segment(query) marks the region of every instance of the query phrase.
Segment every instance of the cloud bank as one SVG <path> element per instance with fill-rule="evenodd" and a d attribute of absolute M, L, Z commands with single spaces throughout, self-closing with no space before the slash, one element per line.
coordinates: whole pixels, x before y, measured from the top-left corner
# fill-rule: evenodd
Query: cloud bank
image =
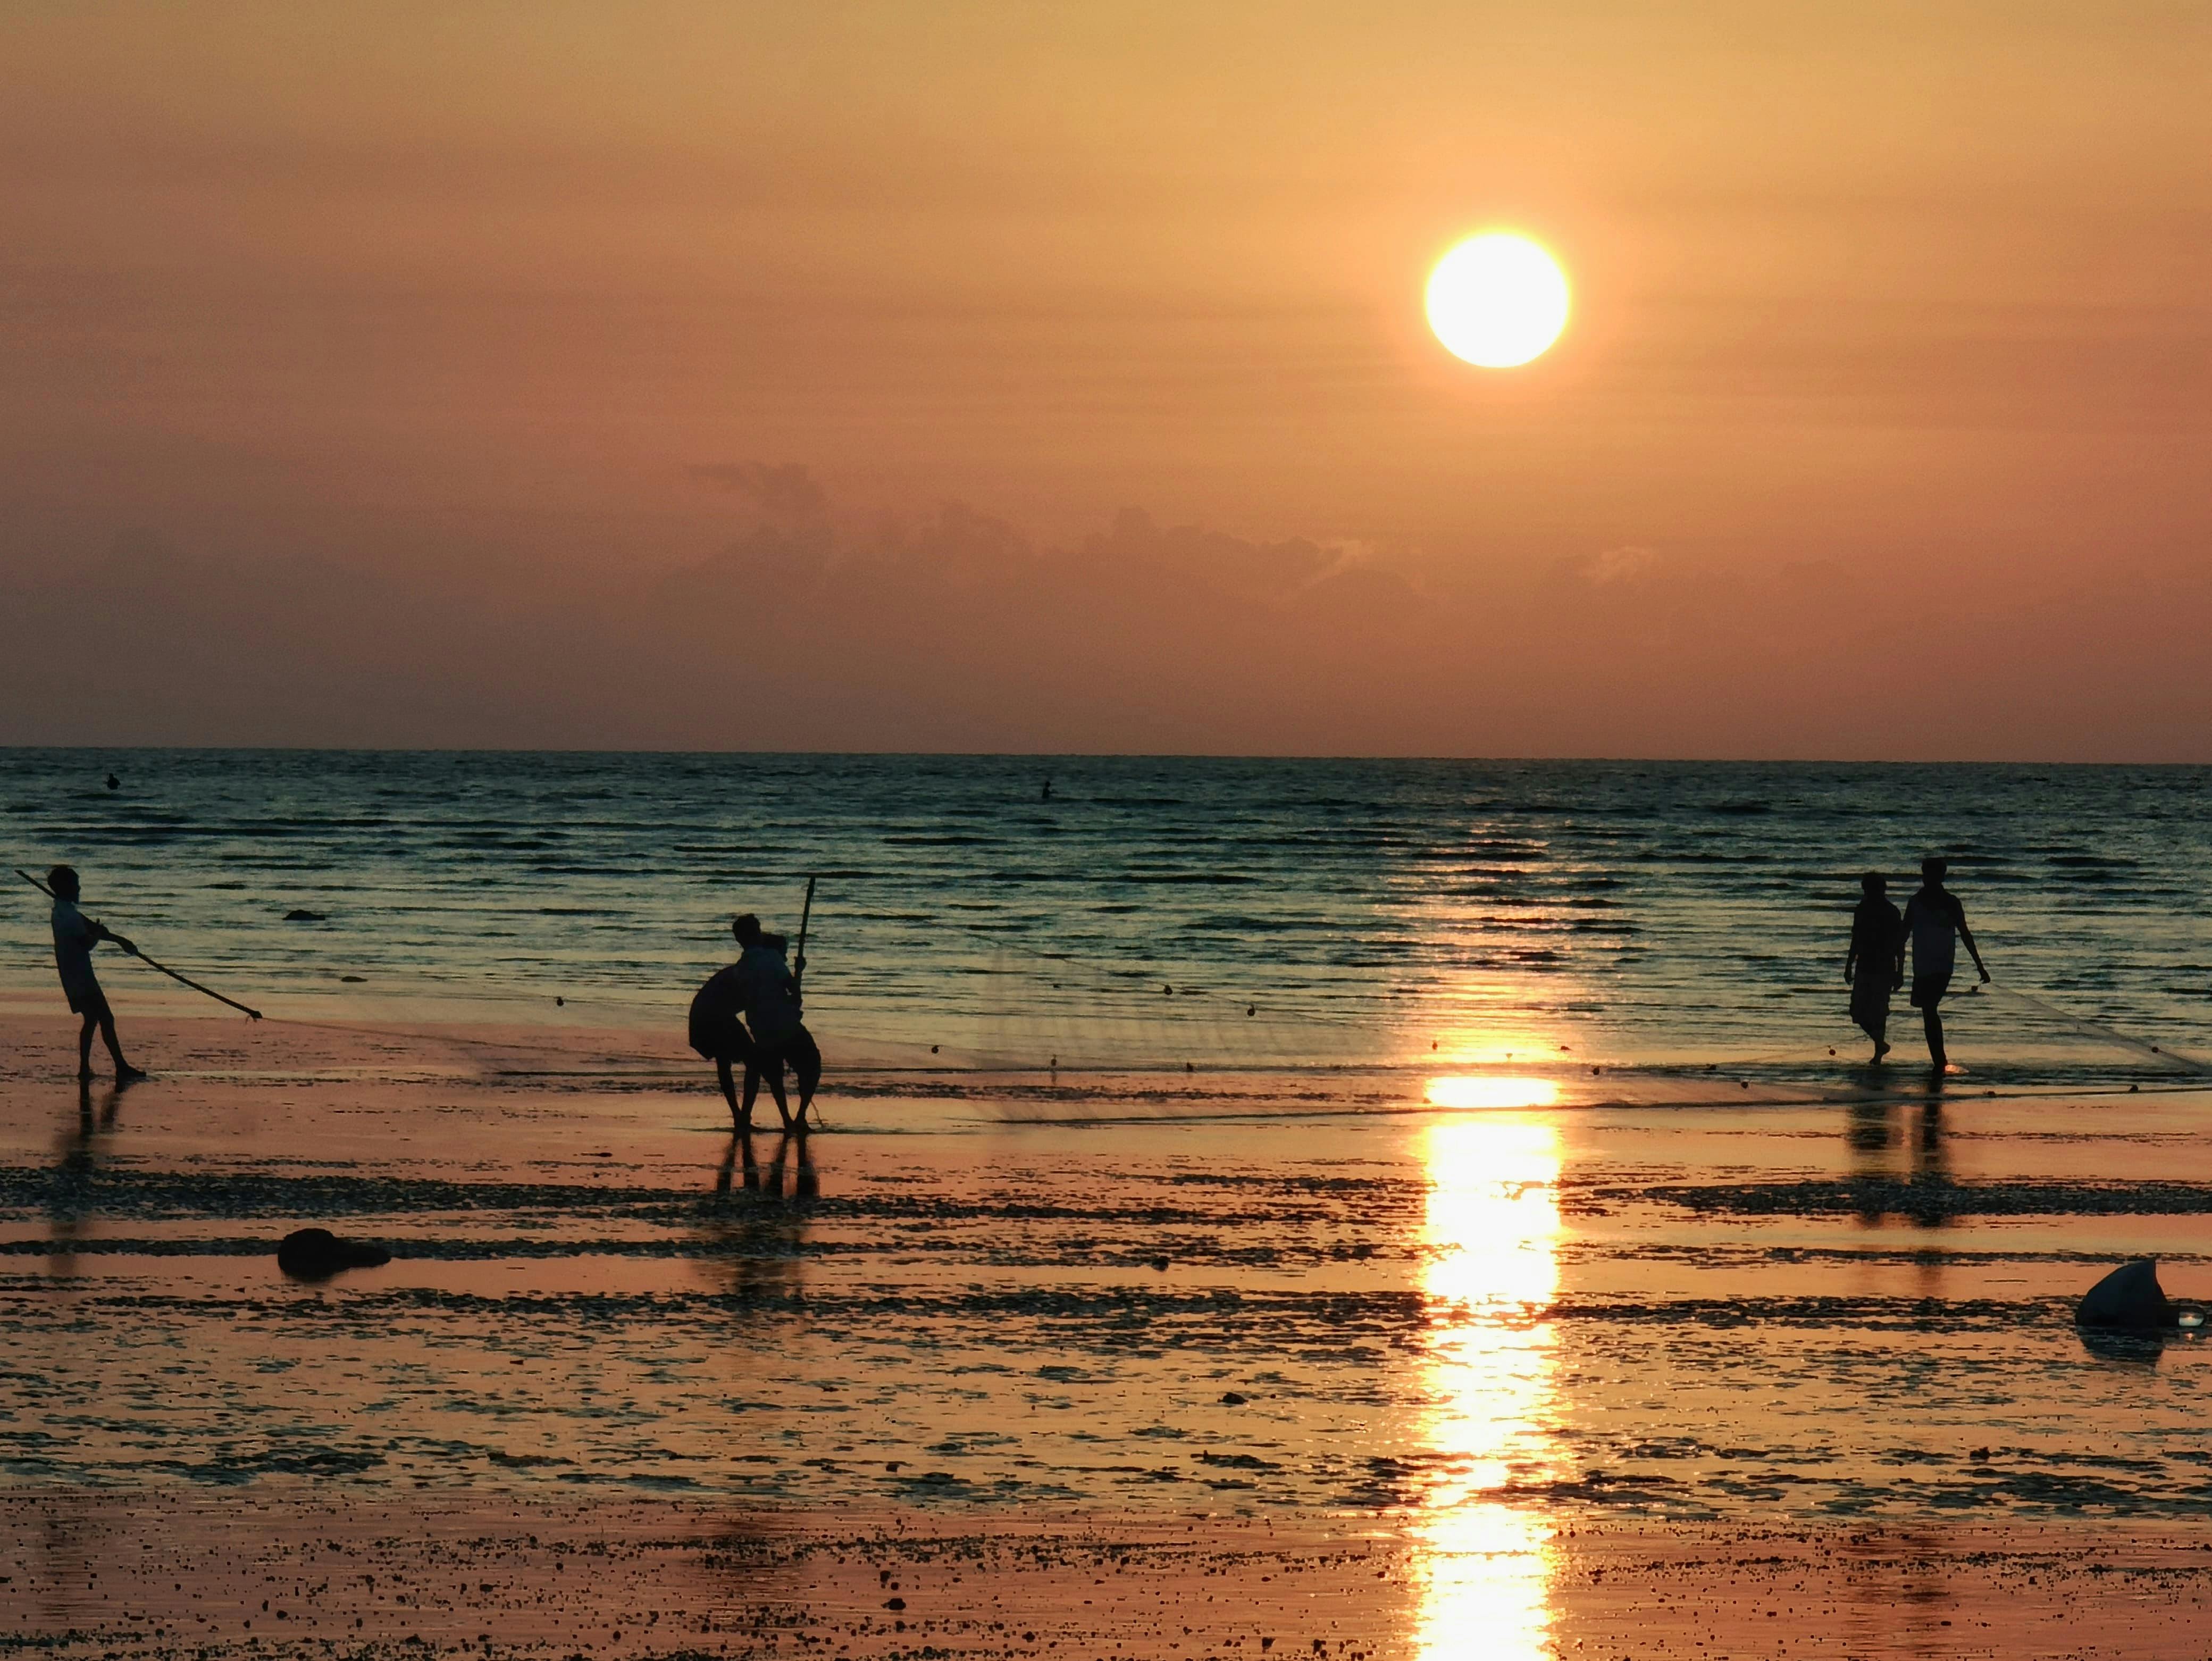
<path fill-rule="evenodd" d="M 532 582 L 512 559 L 395 568 L 334 557 L 222 557 L 134 533 L 95 560 L 40 569 L 17 548 L 0 565 L 0 740 L 8 743 L 1121 752 L 2212 760 L 2212 701 L 2198 642 L 2212 617 L 2212 575 L 2185 559 L 2041 583 L 1990 565 L 1887 559 L 1705 565 L 1647 545 L 1616 546 L 1537 568 L 1442 567 L 1322 540 L 1255 541 L 1127 511 L 1078 540 L 1042 544 L 1007 521 L 958 504 L 863 524 L 843 522 L 805 468 L 744 462 L 698 470 L 745 503 L 735 535 L 712 557 L 623 579 Z"/>

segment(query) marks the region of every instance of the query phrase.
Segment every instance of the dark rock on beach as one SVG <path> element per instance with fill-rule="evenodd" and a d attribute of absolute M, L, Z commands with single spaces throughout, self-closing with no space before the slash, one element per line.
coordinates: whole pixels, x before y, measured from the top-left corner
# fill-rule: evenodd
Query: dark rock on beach
<path fill-rule="evenodd" d="M 2155 1260 L 2142 1259 L 2128 1262 L 2103 1278 L 2081 1299 L 2075 1314 L 2078 1326 L 2106 1329 L 2150 1330 L 2178 1326 L 2181 1311 L 2166 1297 L 2158 1280 Z"/>
<path fill-rule="evenodd" d="M 305 909 L 295 909 L 285 913 L 283 922 L 320 922 L 328 920 L 325 915 Z"/>
<path fill-rule="evenodd" d="M 341 1238 L 323 1228 L 306 1228 L 291 1232 L 278 1244 L 278 1265 L 285 1275 L 307 1281 L 326 1279 L 345 1269 L 380 1266 L 391 1261 L 391 1252 L 378 1244 Z"/>

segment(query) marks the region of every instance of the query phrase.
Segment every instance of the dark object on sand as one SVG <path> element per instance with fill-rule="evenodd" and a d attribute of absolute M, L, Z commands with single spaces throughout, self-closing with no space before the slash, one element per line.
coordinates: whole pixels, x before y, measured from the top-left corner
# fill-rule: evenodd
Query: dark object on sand
<path fill-rule="evenodd" d="M 327 920 L 325 915 L 304 909 L 294 909 L 284 915 L 283 922 L 320 922 Z"/>
<path fill-rule="evenodd" d="M 380 1245 L 340 1238 L 322 1228 L 306 1228 L 291 1232 L 279 1244 L 276 1254 L 280 1268 L 286 1275 L 306 1280 L 324 1280 L 348 1269 L 380 1266 L 391 1262 L 391 1253 Z"/>
<path fill-rule="evenodd" d="M 2205 1323 L 2203 1311 L 2169 1301 L 2158 1280 L 2155 1259 L 2142 1259 L 2128 1262 L 2103 1278 L 2082 1297 L 2075 1312 L 2077 1326 L 2107 1330 L 2148 1331 L 2182 1328 L 2198 1329 Z"/>
<path fill-rule="evenodd" d="M 1248 1398 L 1241 1393 L 1231 1391 L 1224 1393 L 1220 1399 L 1223 1405 L 1239 1406 L 1246 1404 Z"/>

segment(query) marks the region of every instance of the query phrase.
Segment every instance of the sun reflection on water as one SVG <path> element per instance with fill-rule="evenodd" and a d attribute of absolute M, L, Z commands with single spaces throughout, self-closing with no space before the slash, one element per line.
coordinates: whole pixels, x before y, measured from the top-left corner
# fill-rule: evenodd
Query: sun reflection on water
<path fill-rule="evenodd" d="M 1559 1098 L 1559 1085 L 1546 1079 L 1504 1076 L 1441 1076 L 1429 1080 L 1424 1096 L 1431 1104 L 1458 1110 L 1525 1108 L 1552 1105 Z"/>
<path fill-rule="evenodd" d="M 1547 1652 L 1552 1530 L 1541 1512 L 1499 1497 L 1509 1483 L 1542 1479 L 1552 1457 L 1545 1431 L 1554 1370 L 1549 1328 L 1539 1318 L 1558 1290 L 1559 1139 L 1553 1126 L 1519 1118 L 1457 1118 L 1428 1127 L 1424 1153 L 1430 1183 L 1423 1237 L 1428 1257 L 1422 1286 L 1431 1306 L 1425 1378 L 1431 1475 L 1414 1530 L 1423 1549 L 1416 1653 L 1425 1658 L 1536 1658 Z"/>

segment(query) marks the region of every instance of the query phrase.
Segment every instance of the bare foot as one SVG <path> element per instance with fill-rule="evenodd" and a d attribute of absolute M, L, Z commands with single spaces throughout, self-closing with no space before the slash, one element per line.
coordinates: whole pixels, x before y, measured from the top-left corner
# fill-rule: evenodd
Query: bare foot
<path fill-rule="evenodd" d="M 117 1070 L 116 1078 L 118 1083 L 133 1082 L 145 1080 L 150 1076 L 145 1070 L 131 1066 L 119 1066 Z M 92 1076 L 88 1073 L 82 1076 Z"/>

